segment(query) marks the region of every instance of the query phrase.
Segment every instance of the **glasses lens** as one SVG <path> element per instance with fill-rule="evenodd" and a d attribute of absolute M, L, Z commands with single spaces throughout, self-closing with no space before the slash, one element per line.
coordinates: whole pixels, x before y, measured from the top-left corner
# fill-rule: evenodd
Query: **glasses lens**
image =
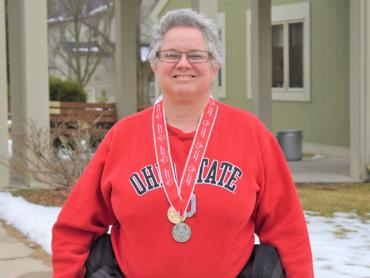
<path fill-rule="evenodd" d="M 157 52 L 158 57 L 161 62 L 178 62 L 181 58 L 182 52 L 180 52 L 173 50 L 165 50 Z M 201 63 L 209 61 L 210 53 L 206 51 L 191 51 L 185 53 L 187 58 L 189 62 L 194 63 Z"/>
<path fill-rule="evenodd" d="M 187 53 L 187 57 L 190 62 L 197 63 L 204 62 L 208 61 L 209 55 L 209 53 L 205 51 L 192 51 Z"/>
<path fill-rule="evenodd" d="M 175 62 L 179 60 L 181 55 L 182 54 L 176 51 L 160 51 L 159 53 L 159 57 L 160 61 L 167 62 Z"/>

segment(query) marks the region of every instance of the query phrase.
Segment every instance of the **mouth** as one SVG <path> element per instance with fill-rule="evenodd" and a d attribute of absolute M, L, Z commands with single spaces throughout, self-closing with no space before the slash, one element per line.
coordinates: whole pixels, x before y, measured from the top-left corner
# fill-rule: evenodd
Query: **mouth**
<path fill-rule="evenodd" d="M 196 75 L 186 74 L 176 74 L 171 77 L 178 80 L 190 80 L 196 78 Z"/>

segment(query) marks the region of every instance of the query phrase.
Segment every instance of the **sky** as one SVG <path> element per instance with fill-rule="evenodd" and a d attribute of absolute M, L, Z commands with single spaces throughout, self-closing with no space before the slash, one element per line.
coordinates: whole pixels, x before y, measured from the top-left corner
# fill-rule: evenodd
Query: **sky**
<path fill-rule="evenodd" d="M 322 278 L 370 278 L 370 222 L 362 222 L 356 215 L 347 213 L 337 213 L 331 218 L 320 216 L 316 213 L 306 211 L 305 215 L 308 226 L 313 254 L 314 262 L 315 277 Z M 25 200 L 21 197 L 14 197 L 8 192 L 0 192 L 0 219 L 13 226 L 19 230 L 32 241 L 40 245 L 47 253 L 51 254 L 51 228 L 57 217 L 60 210 L 60 207 L 47 207 L 30 203 Z"/>

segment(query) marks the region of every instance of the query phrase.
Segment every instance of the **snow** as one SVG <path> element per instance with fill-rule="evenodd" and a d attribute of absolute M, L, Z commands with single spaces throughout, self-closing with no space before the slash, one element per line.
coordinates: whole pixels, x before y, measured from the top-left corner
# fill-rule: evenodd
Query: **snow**
<path fill-rule="evenodd" d="M 337 213 L 331 218 L 320 216 L 312 212 L 305 212 L 306 221 L 307 220 L 314 260 L 315 277 L 324 278 L 342 278 L 346 277 L 359 278 L 370 278 L 370 236 L 370 223 L 362 221 L 353 214 L 345 213 Z M 51 253 L 51 228 L 56 219 L 60 209 L 59 207 L 46 207 L 30 203 L 26 201 L 21 197 L 13 197 L 9 192 L 0 192 L 0 219 L 17 228 L 31 240 L 39 244 L 46 252 Z"/>

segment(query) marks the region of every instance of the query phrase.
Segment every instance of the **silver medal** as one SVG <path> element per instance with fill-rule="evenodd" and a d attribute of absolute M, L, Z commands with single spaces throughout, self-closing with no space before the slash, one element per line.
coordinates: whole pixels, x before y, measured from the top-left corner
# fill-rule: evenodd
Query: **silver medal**
<path fill-rule="evenodd" d="M 179 223 L 175 225 L 172 230 L 172 235 L 175 240 L 176 241 L 182 243 L 187 242 L 190 238 L 191 234 L 191 230 L 189 226 L 187 224 L 183 223 Z"/>

